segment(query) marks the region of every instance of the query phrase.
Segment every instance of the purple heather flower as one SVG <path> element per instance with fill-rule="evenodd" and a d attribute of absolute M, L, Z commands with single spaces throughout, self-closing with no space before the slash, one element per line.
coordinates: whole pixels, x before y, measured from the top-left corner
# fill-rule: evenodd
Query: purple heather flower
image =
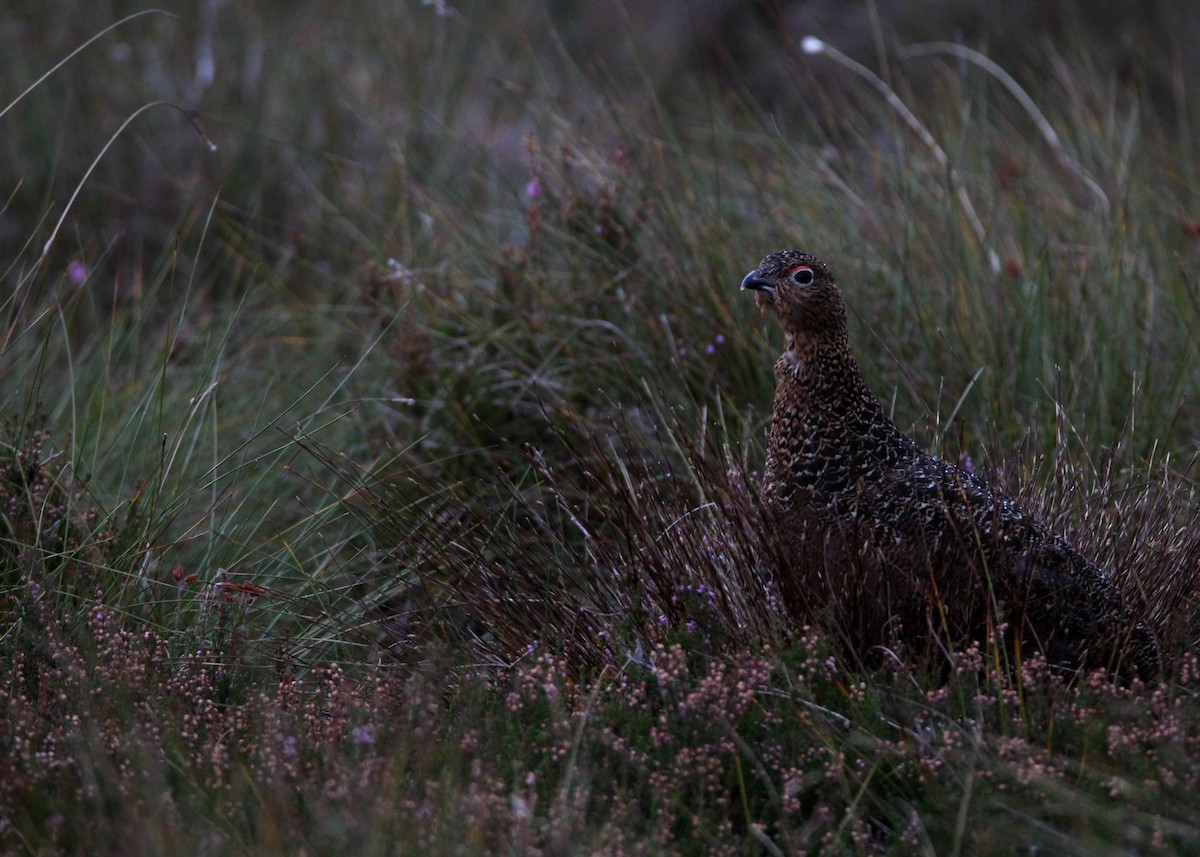
<path fill-rule="evenodd" d="M 528 181 L 524 188 L 524 192 L 527 198 L 532 200 L 539 199 L 542 195 L 542 189 L 540 181 L 535 178 Z"/>
<path fill-rule="evenodd" d="M 73 260 L 68 265 L 66 269 L 66 276 L 69 282 L 75 286 L 81 286 L 86 280 L 88 276 L 88 269 L 81 261 Z"/>

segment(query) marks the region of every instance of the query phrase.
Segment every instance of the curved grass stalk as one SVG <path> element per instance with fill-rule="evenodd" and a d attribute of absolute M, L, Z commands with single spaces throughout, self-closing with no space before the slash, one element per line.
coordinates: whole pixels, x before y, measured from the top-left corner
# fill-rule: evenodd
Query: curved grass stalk
<path fill-rule="evenodd" d="M 938 164 L 945 170 L 969 225 L 979 243 L 986 248 L 989 265 L 993 273 L 999 273 L 1001 266 L 1000 257 L 987 240 L 986 231 L 968 195 L 957 170 L 951 164 L 948 157 L 931 133 L 912 112 L 889 85 L 866 67 L 816 37 L 806 36 L 801 41 L 801 49 L 807 54 L 824 54 L 865 79 L 882 94 L 890 106 L 898 113 L 905 123 L 930 150 Z"/>
<path fill-rule="evenodd" d="M 163 9 L 147 9 L 129 15 L 104 28 L 78 46 L 31 84 L 0 111 L 0 119 L 23 99 L 72 59 L 98 40 L 110 32 L 137 18 L 150 14 L 163 14 L 173 18 L 179 17 Z"/>
<path fill-rule="evenodd" d="M 1058 160 L 1097 196 L 1107 216 L 1111 209 L 1108 197 L 1095 179 L 1067 153 L 1058 135 L 1046 117 L 1016 80 L 999 65 L 982 53 L 954 43 L 942 42 L 929 42 L 910 46 L 900 49 L 901 58 L 907 58 L 935 54 L 949 54 L 978 65 L 1002 84 L 1029 115 Z"/>
<path fill-rule="evenodd" d="M 205 140 L 211 152 L 218 148 L 215 143 L 207 137 L 199 126 L 193 114 L 173 102 L 160 100 L 147 103 L 128 116 L 104 144 L 81 178 L 43 247 L 38 259 L 39 264 L 45 260 L 78 196 L 103 157 L 128 126 L 141 114 L 156 106 L 166 106 L 178 110 L 185 115 Z"/>

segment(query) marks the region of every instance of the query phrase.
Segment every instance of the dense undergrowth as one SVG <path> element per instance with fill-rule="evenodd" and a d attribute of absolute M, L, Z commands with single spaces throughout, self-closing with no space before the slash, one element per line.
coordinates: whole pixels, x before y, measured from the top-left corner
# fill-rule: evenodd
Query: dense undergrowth
<path fill-rule="evenodd" d="M 994 48 L 1044 121 L 978 55 L 913 45 L 885 17 L 862 61 L 881 75 L 878 89 L 831 50 L 804 54 L 788 16 L 730 16 L 715 42 L 700 11 L 682 25 L 692 47 L 672 51 L 639 12 L 614 16 L 607 49 L 560 20 L 491 5 L 367 4 L 360 13 L 215 2 L 125 20 L 40 83 L 41 74 L 114 20 L 112 9 L 23 8 L 0 31 L 3 185 L 0 224 L 0 848 L 6 853 L 1185 853 L 1200 847 L 1198 670 L 1200 538 L 1193 462 L 1200 426 L 1196 71 L 1186 63 L 1190 18 L 1163 37 L 1177 64 L 1129 75 L 1120 51 L 1080 24 Z M 1012 668 L 995 640 L 953 641 L 934 663 L 899 648 L 856 660 L 821 604 L 798 616 L 783 608 L 780 558 L 756 495 L 779 340 L 736 285 L 764 253 L 798 245 L 829 260 L 847 294 L 856 351 L 873 388 L 923 444 L 989 475 L 1102 563 L 1157 627 L 1170 659 L 1160 684 L 1063 675 L 1035 659 Z"/>

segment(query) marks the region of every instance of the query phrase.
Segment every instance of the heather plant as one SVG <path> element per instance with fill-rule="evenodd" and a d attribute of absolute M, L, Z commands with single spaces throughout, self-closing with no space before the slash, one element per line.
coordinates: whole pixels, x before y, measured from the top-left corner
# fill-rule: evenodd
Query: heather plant
<path fill-rule="evenodd" d="M 657 643 L 642 656 L 577 682 L 563 659 L 536 644 L 512 667 L 399 670 L 384 666 L 354 679 L 336 667 L 311 670 L 303 677 L 280 665 L 261 668 L 254 687 L 230 693 L 227 674 L 247 667 L 202 651 L 173 656 L 159 637 L 122 630 L 111 611 L 97 608 L 86 618 L 87 636 L 68 644 L 61 625 L 47 623 L 46 642 L 56 669 L 19 684 L 28 664 L 18 657 L 3 690 L 13 752 L 6 758 L 4 817 L 18 830 L 45 829 L 48 847 L 71 852 L 101 847 L 131 818 L 151 843 L 226 851 L 248 846 L 385 849 L 391 844 L 492 853 L 514 846 L 552 850 L 574 844 L 605 852 L 690 850 L 699 841 L 736 854 L 755 847 L 780 850 L 897 851 L 956 843 L 989 854 L 1050 841 L 1080 851 L 1108 843 L 1168 854 L 1192 841 L 1197 820 L 1188 797 L 1195 788 L 1195 701 L 1170 685 L 1121 687 L 1101 675 L 1070 685 L 1043 664 L 1028 662 L 1019 676 L 991 669 L 982 646 L 957 653 L 955 677 L 930 685 L 904 666 L 869 678 L 844 672 L 813 631 L 799 635 L 786 650 L 714 652 L 693 642 Z M 1059 817 L 1054 834 L 1034 828 L 1013 837 L 1011 817 Z M 65 806 L 91 819 L 84 827 L 63 824 Z M 1189 683 L 1197 666 L 1189 656 L 1179 678 Z M 1162 801 L 1174 807 L 1165 824 Z"/>
<path fill-rule="evenodd" d="M 0 851 L 7 853 L 978 853 L 1189 853 L 1200 843 L 1196 499 L 1197 366 L 1195 97 L 1187 14 L 1166 23 L 1134 75 L 1083 18 L 1048 35 L 949 46 L 906 40 L 902 14 L 840 41 L 834 29 L 734 14 L 716 27 L 707 8 L 658 30 L 648 6 L 576 24 L 505 4 L 226 4 L 205 0 L 171 14 L 148 12 L 114 23 L 107 8 L 19 1 L 0 33 L 0 147 L 0 599 Z M 803 591 L 763 522 L 759 471 L 779 343 L 735 285 L 765 251 L 798 244 L 839 262 L 860 362 L 896 420 L 929 447 L 986 475 L 1106 567 L 1162 635 L 1168 667 L 1153 684 L 1014 661 L 997 639 L 936 640 L 931 652 L 881 646 L 859 658 L 825 592 Z"/>

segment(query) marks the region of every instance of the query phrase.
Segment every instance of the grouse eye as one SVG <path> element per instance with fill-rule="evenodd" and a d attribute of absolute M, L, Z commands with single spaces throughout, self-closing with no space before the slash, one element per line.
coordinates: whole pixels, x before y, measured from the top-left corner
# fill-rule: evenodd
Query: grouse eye
<path fill-rule="evenodd" d="M 791 274 L 793 281 L 800 285 L 808 285 L 812 283 L 815 277 L 813 270 L 806 266 L 799 266 Z"/>

